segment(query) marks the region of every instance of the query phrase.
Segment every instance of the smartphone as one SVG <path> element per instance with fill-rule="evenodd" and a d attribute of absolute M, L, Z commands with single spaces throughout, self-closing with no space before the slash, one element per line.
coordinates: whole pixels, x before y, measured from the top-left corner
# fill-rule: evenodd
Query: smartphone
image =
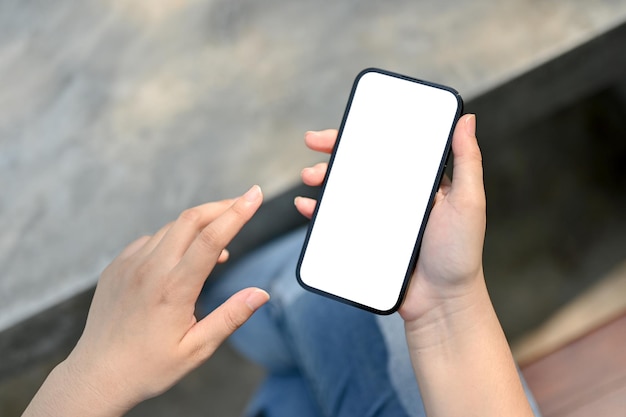
<path fill-rule="evenodd" d="M 462 110 L 463 103 L 459 94 L 452 88 L 371 67 L 359 73 L 354 82 L 314 213 L 307 232 L 296 270 L 297 280 L 305 289 L 378 314 L 391 314 L 399 308 L 417 260 L 421 239 L 449 154 L 453 130 Z"/>

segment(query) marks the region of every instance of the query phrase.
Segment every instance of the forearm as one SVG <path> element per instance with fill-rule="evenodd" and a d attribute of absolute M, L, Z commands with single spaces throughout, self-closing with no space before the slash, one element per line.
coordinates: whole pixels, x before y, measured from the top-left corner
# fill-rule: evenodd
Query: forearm
<path fill-rule="evenodd" d="M 65 416 L 63 417 L 120 417 L 131 407 L 120 408 L 120 406 L 107 400 L 105 395 L 95 386 L 87 381 L 74 375 L 67 362 L 61 362 L 49 375 L 21 417 Z"/>
<path fill-rule="evenodd" d="M 452 300 L 448 300 L 418 319 L 406 323 L 407 338 L 414 370 L 416 374 L 428 416 L 467 416 L 474 415 L 483 417 L 496 416 L 533 416 L 532 412 L 522 387 L 509 347 L 490 300 L 481 274 L 467 294 Z"/>

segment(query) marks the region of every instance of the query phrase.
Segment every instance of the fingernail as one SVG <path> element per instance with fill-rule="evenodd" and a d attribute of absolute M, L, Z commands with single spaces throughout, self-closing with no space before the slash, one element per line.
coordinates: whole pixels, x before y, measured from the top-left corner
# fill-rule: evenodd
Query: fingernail
<path fill-rule="evenodd" d="M 294 199 L 293 203 L 295 204 L 293 205 L 297 205 L 298 201 L 302 198 L 300 196 L 296 196 Z"/>
<path fill-rule="evenodd" d="M 307 131 L 305 134 L 305 139 L 310 136 L 317 136 L 319 132 L 315 131 Z"/>
<path fill-rule="evenodd" d="M 470 116 L 466 118 L 465 126 L 467 134 L 472 137 L 475 137 L 476 133 L 476 116 L 472 113 Z"/>
<path fill-rule="evenodd" d="M 247 304 L 254 312 L 269 300 L 270 296 L 267 292 L 261 289 L 257 288 L 250 292 L 250 293 L 246 299 L 246 306 Z"/>
<path fill-rule="evenodd" d="M 243 196 L 245 200 L 250 202 L 254 202 L 258 200 L 261 194 L 261 190 L 259 186 L 255 185 L 249 189 Z"/>

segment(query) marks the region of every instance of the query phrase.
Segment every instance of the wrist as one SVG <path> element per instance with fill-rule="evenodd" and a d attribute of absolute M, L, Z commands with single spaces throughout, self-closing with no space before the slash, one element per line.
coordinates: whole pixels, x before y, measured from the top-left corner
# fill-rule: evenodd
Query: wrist
<path fill-rule="evenodd" d="M 85 416 L 96 416 L 100 417 L 119 416 L 123 415 L 139 402 L 128 398 L 128 393 L 123 389 L 124 381 L 120 381 L 110 375 L 106 375 L 106 370 L 97 364 L 85 364 L 70 355 L 67 359 L 59 364 L 55 370 L 58 374 L 59 379 L 66 384 L 67 400 L 73 404 L 74 409 L 81 412 Z"/>
<path fill-rule="evenodd" d="M 455 341 L 467 335 L 475 335 L 474 328 L 481 329 L 484 325 L 485 321 L 490 322 L 497 321 L 489 296 L 482 271 L 477 276 L 452 294 L 448 293 L 444 296 L 438 294 L 431 297 L 427 307 L 417 315 L 405 319 L 405 328 L 409 346 L 416 349 L 433 348 L 439 351 L 439 347 Z"/>
<path fill-rule="evenodd" d="M 524 392 L 506 339 L 490 300 L 484 280 L 480 279 L 473 284 L 471 290 L 457 297 L 450 297 L 436 304 L 414 319 L 405 321 L 405 326 L 409 352 L 428 415 L 464 415 L 501 416 L 505 409 L 510 416 L 527 416 L 532 414 Z M 452 395 L 456 400 L 450 401 Z"/>
<path fill-rule="evenodd" d="M 24 417 L 64 416 L 99 417 L 116 417 L 121 416 L 131 407 L 121 407 L 105 397 L 95 388 L 96 384 L 74 369 L 70 361 L 66 360 L 55 367 L 48 376 L 22 415 Z"/>

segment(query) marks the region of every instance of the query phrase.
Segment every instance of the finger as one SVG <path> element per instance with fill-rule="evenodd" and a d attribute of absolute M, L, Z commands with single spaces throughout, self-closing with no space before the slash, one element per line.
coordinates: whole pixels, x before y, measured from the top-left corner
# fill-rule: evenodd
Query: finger
<path fill-rule="evenodd" d="M 233 204 L 234 200 L 230 199 L 208 203 L 184 210 L 165 232 L 154 249 L 155 255 L 161 259 L 167 259 L 177 262 L 184 254 L 194 240 L 198 235 L 208 224 L 226 211 Z"/>
<path fill-rule="evenodd" d="M 202 362 L 212 355 L 215 351 L 224 341 L 229 336 L 246 322 L 254 313 L 259 308 L 268 301 L 270 297 L 268 293 L 258 288 L 247 288 L 238 292 L 232 296 L 224 303 L 200 321 L 195 324 L 185 336 L 182 342 L 186 350 L 195 354 L 198 362 Z"/>
<path fill-rule="evenodd" d="M 121 260 L 129 258 L 143 248 L 146 244 L 151 238 L 150 236 L 144 236 L 131 243 L 119 254 L 117 258 Z"/>
<path fill-rule="evenodd" d="M 317 201 L 311 198 L 298 196 L 294 199 L 294 203 L 298 211 L 304 216 L 310 219 L 314 212 Z"/>
<path fill-rule="evenodd" d="M 245 224 L 254 214 L 261 204 L 263 197 L 260 187 L 255 185 L 220 215 L 204 228 L 193 241 L 176 267 L 174 276 L 179 277 L 182 285 L 190 289 L 189 296 L 195 297 L 200 290 L 206 278 L 213 268 L 221 252 Z"/>
<path fill-rule="evenodd" d="M 306 132 L 305 137 L 305 142 L 306 146 L 315 151 L 327 153 L 331 153 L 335 144 L 337 137 L 337 130 L 333 129 L 326 129 L 328 130 L 316 131 L 310 131 Z"/>
<path fill-rule="evenodd" d="M 217 260 L 218 263 L 224 263 L 228 261 L 230 254 L 229 256 L 229 251 L 226 249 L 224 249 L 220 254 Z"/>
<path fill-rule="evenodd" d="M 470 114 L 462 117 L 458 122 L 453 135 L 452 145 L 452 149 L 454 157 L 454 165 L 451 192 L 460 192 L 467 196 L 472 196 L 484 200 L 483 170 L 482 165 L 482 157 L 475 134 L 476 124 L 476 116 Z"/>
<path fill-rule="evenodd" d="M 157 246 L 170 228 L 174 224 L 171 222 L 162 227 L 159 231 L 152 236 L 141 249 L 139 253 L 146 255 L 152 252 Z"/>
<path fill-rule="evenodd" d="M 301 173 L 301 177 L 303 181 L 306 185 L 313 186 L 318 186 L 322 184 L 328 168 L 328 163 L 323 162 L 317 164 L 312 167 L 308 167 L 303 169 Z"/>

